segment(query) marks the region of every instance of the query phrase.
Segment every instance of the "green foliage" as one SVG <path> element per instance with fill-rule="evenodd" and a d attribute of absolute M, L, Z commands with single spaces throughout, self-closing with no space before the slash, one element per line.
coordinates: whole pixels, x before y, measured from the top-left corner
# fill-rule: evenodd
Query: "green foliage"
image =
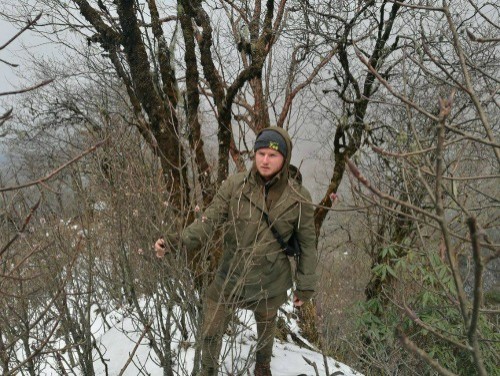
<path fill-rule="evenodd" d="M 383 311 L 383 307 L 379 299 L 371 299 L 363 303 L 359 303 L 356 309 L 359 312 L 357 317 L 356 324 L 360 329 L 361 327 L 366 340 L 380 342 L 393 342 L 393 333 L 390 327 L 384 323 L 386 317 L 380 317 L 375 313 Z"/>
<path fill-rule="evenodd" d="M 397 276 L 396 273 L 392 267 L 388 264 L 383 263 L 385 264 L 379 264 L 373 267 L 372 270 L 373 275 L 379 277 L 381 281 L 385 281 L 389 275 L 390 276 L 394 278 L 398 277 Z"/>
<path fill-rule="evenodd" d="M 397 253 L 395 248 L 393 247 L 386 247 L 381 250 L 380 254 L 383 259 L 388 258 L 395 258 L 397 257 Z"/>
<path fill-rule="evenodd" d="M 500 303 L 500 290 L 496 289 L 493 289 L 484 294 L 484 299 L 486 303 L 486 304 L 495 305 L 499 305 Z"/>
<path fill-rule="evenodd" d="M 392 260 L 397 259 L 397 250 L 393 247 L 385 247 L 380 252 L 380 259 L 385 260 L 389 260 L 389 262 L 383 262 L 376 265 L 372 268 L 372 272 L 373 276 L 378 278 L 380 281 L 384 281 L 389 278 L 397 278 L 396 272 L 391 265 Z"/>
<path fill-rule="evenodd" d="M 366 361 L 364 372 L 368 374 L 386 372 L 388 354 L 396 354 L 395 364 L 389 365 L 402 370 L 407 367 L 421 370 L 420 374 L 433 374 L 429 366 L 406 351 L 401 351 L 401 345 L 395 335 L 396 326 L 400 326 L 408 337 L 418 346 L 424 350 L 442 366 L 459 375 L 471 375 L 477 373 L 471 353 L 436 335 L 433 331 L 440 333 L 444 337 L 468 347 L 467 332 L 457 301 L 456 287 L 449 266 L 439 258 L 437 251 L 424 254 L 410 251 L 403 257 L 398 258 L 394 248 L 384 248 L 381 254 L 388 264 L 378 264 L 372 270 L 373 275 L 383 280 L 389 276 L 394 280 L 390 288 L 386 287 L 382 294 L 359 304 L 355 308 L 357 332 L 362 333 L 363 357 Z M 496 362 L 500 348 L 500 336 L 494 322 L 485 316 L 481 316 L 478 325 L 478 333 L 484 364 L 490 375 L 499 374 Z M 406 305 L 425 325 L 418 325 L 403 310 Z"/>

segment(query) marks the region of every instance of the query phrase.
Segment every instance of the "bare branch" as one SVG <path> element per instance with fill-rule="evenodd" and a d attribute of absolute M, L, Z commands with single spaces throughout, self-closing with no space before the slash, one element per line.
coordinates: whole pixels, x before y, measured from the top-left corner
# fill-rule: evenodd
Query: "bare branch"
<path fill-rule="evenodd" d="M 0 127 L 8 120 L 12 118 L 12 114 L 13 110 L 12 108 L 10 109 L 4 113 L 5 114 L 0 115 Z M 0 138 L 5 136 L 7 133 L 8 132 L 3 132 L 5 133 L 0 134 Z"/>
<path fill-rule="evenodd" d="M 157 22 L 162 23 L 166 23 L 179 20 L 178 19 L 178 16 L 169 16 L 165 17 L 159 18 L 158 17 Z M 153 27 L 153 22 L 149 23 L 144 23 L 141 21 L 139 21 L 138 24 L 143 27 Z"/>
<path fill-rule="evenodd" d="M 466 86 L 470 97 L 476 109 L 489 141 L 496 143 L 495 137 L 488 118 L 480 101 L 475 92 L 466 62 L 465 55 L 461 45 L 456 27 L 449 10 L 448 4 L 443 0 L 444 7 L 444 13 L 446 16 L 450 30 L 453 36 L 454 47 L 459 59 Z M 499 164 L 500 162 L 500 148 L 493 148 L 494 153 Z"/>
<path fill-rule="evenodd" d="M 496 29 L 499 30 L 500 28 L 499 24 L 497 22 L 493 22 L 490 18 L 486 16 L 486 14 L 481 11 L 477 5 L 477 1 L 475 0 L 468 0 L 469 4 L 474 8 L 477 13 L 481 15 L 481 17 L 485 20 Z"/>
<path fill-rule="evenodd" d="M 408 8 L 414 9 L 418 9 L 434 11 L 442 11 L 443 9 L 439 7 L 435 7 L 422 5 L 416 5 L 403 2 L 394 0 L 387 0 L 387 2 L 393 3 Z"/>
<path fill-rule="evenodd" d="M 313 70 L 313 71 L 306 80 L 293 89 L 291 93 L 287 97 L 284 105 L 276 125 L 282 127 L 287 116 L 290 110 L 291 105 L 296 95 L 304 88 L 310 84 L 324 66 L 328 63 L 338 50 L 339 46 L 338 45 L 331 50 Z"/>
<path fill-rule="evenodd" d="M 487 140 L 474 136 L 469 133 L 462 131 L 455 127 L 451 125 L 445 125 L 446 129 L 450 131 L 461 135 L 469 139 L 482 144 L 486 145 L 491 146 L 494 148 L 500 148 L 500 144 L 495 142 L 491 142 Z"/>
<path fill-rule="evenodd" d="M 53 83 L 53 79 L 48 79 L 50 80 L 46 80 L 36 85 L 26 88 L 18 90 L 7 92 L 0 92 L 0 96 L 15 95 L 31 91 L 51 83 L 52 81 Z"/>
<path fill-rule="evenodd" d="M 147 324 L 141 335 L 137 341 L 124 366 L 123 366 L 118 375 L 118 376 L 122 376 L 131 362 L 137 350 L 143 339 L 149 330 L 150 328 L 150 324 Z"/>
<path fill-rule="evenodd" d="M 468 337 L 473 349 L 473 355 L 476 367 L 479 375 L 487 375 L 482 359 L 477 337 L 477 327 L 479 316 L 480 307 L 482 303 L 482 295 L 483 291 L 482 287 L 483 277 L 483 270 L 484 266 L 482 261 L 479 241 L 478 237 L 479 237 L 476 218 L 470 217 L 467 221 L 469 228 L 471 239 L 472 248 L 475 267 L 474 280 L 474 290 L 473 307 L 471 315 L 468 333 Z"/>
<path fill-rule="evenodd" d="M 68 265 L 65 276 L 56 293 L 35 320 L 30 325 L 29 329 L 33 328 L 43 319 L 47 317 L 47 313 L 52 306 L 56 301 L 65 291 L 66 282 L 69 281 L 72 276 L 71 270 L 72 270 L 80 253 L 81 248 L 82 238 L 80 237 L 75 247 L 76 251 Z M 55 331 L 58 328 L 61 318 L 57 318 L 56 322 L 45 338 L 30 356 L 22 361 L 13 369 L 9 370 L 8 375 L 13 375 L 29 361 L 43 352 L 43 350 L 47 345 Z M 5 348 L 9 348 L 15 345 L 18 339 L 14 339 L 10 344 L 5 345 Z"/>
<path fill-rule="evenodd" d="M 9 248 L 25 230 L 27 226 L 31 220 L 34 213 L 37 209 L 38 208 L 41 201 L 41 198 L 39 198 L 35 205 L 31 208 L 29 213 L 25 219 L 21 228 L 7 243 L 0 251 L 0 258 Z"/>
<path fill-rule="evenodd" d="M 0 58 L 0 62 L 5 64 L 11 67 L 16 68 L 20 65 L 12 63 L 11 63 L 5 60 L 1 59 Z"/>
<path fill-rule="evenodd" d="M 436 147 L 435 180 L 435 208 L 438 218 L 438 223 L 440 226 L 451 271 L 457 292 L 457 296 L 459 300 L 461 314 L 465 325 L 467 325 L 468 319 L 468 314 L 466 302 L 467 300 L 461 276 L 458 269 L 457 260 L 452 249 L 449 231 L 445 215 L 444 208 L 442 190 L 442 178 L 444 171 L 444 156 L 445 124 L 447 118 L 451 112 L 452 105 L 455 94 L 453 90 L 448 99 L 439 98 L 440 108 Z"/>
<path fill-rule="evenodd" d="M 385 80 L 375 68 L 371 66 L 367 59 L 364 57 L 359 49 L 355 47 L 356 54 L 360 60 L 381 83 L 391 94 L 419 112 L 426 116 L 431 120 L 438 121 L 439 119 L 435 116 L 422 108 L 415 103 L 404 96 L 396 92 L 392 86 Z"/>
<path fill-rule="evenodd" d="M 2 50 L 5 48 L 16 39 L 23 33 L 30 28 L 35 25 L 42 15 L 42 13 L 39 13 L 33 20 L 29 20 L 27 24 L 18 32 L 11 38 L 5 43 L 1 46 L 0 45 L 0 50 Z"/>
<path fill-rule="evenodd" d="M 4 192 L 16 190 L 21 189 L 40 184 L 52 178 L 56 175 L 61 171 L 70 165 L 76 162 L 85 156 L 93 152 L 100 147 L 106 143 L 110 136 L 107 137 L 107 138 L 99 142 L 79 155 L 54 170 L 44 177 L 21 185 L 7 187 L 1 188 L 0 186 L 0 192 Z"/>
<path fill-rule="evenodd" d="M 404 334 L 403 330 L 399 326 L 396 330 L 396 333 L 399 339 L 405 348 L 421 359 L 422 359 L 441 375 L 446 376 L 458 376 L 453 373 L 442 367 L 439 363 L 423 350 L 420 348 Z"/>
<path fill-rule="evenodd" d="M 442 334 L 435 329 L 431 326 L 427 324 L 420 319 L 415 312 L 405 305 L 404 308 L 407 315 L 411 320 L 424 329 L 432 333 L 439 338 L 461 349 L 468 351 L 472 351 L 472 347 L 461 343 L 453 339 Z"/>
<path fill-rule="evenodd" d="M 500 42 L 500 38 L 481 38 L 477 37 L 468 29 L 466 30 L 467 34 L 471 40 L 472 41 L 480 43 L 483 43 Z"/>
<path fill-rule="evenodd" d="M 439 222 L 440 218 L 433 214 L 427 211 L 409 203 L 405 201 L 400 200 L 390 195 L 384 193 L 379 190 L 373 186 L 371 184 L 366 177 L 362 174 L 354 163 L 348 158 L 346 160 L 349 169 L 356 179 L 362 183 L 362 184 L 379 197 L 392 202 L 421 214 L 438 222 Z"/>
<path fill-rule="evenodd" d="M 319 376 L 319 373 L 317 365 L 314 361 L 312 361 L 304 356 L 301 357 L 306 361 L 306 363 L 309 365 L 313 367 L 315 371 L 315 375 L 318 376 Z"/>
<path fill-rule="evenodd" d="M 412 152 L 402 153 L 390 152 L 379 147 L 369 142 L 370 145 L 375 152 L 382 155 L 394 157 L 399 158 L 406 158 L 406 157 L 418 155 L 427 153 L 436 149 L 435 147 L 432 147 Z M 465 138 L 461 138 L 462 139 L 455 140 L 444 144 L 447 146 L 454 144 L 463 140 Z"/>

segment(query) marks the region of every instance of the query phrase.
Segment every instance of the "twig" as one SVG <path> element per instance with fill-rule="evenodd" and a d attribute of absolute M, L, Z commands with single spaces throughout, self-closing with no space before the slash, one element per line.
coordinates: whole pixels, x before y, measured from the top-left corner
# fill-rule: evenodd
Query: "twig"
<path fill-rule="evenodd" d="M 310 360 L 304 356 L 301 357 L 306 361 L 306 363 L 314 368 L 316 376 L 319 376 L 319 373 L 316 363 Z"/>
<path fill-rule="evenodd" d="M 286 118 L 289 113 L 293 100 L 298 93 L 305 87 L 308 86 L 321 70 L 332 58 L 337 52 L 339 47 L 338 45 L 331 50 L 313 70 L 313 71 L 306 80 L 295 87 L 288 95 L 278 120 L 276 124 L 281 127 L 284 123 Z"/>
<path fill-rule="evenodd" d="M 40 184 L 52 178 L 53 177 L 65 168 L 79 160 L 88 154 L 93 152 L 100 147 L 107 141 L 110 135 L 103 140 L 99 142 L 76 157 L 67 162 L 44 177 L 37 180 L 26 183 L 21 185 L 2 188 L 0 188 L 0 192 L 3 192 L 16 190 L 29 187 L 35 185 Z"/>
<path fill-rule="evenodd" d="M 493 26 L 496 30 L 499 30 L 500 28 L 497 22 L 495 22 L 489 19 L 485 13 L 483 13 L 481 8 L 479 8 L 476 0 L 468 0 L 468 2 L 483 19 L 487 21 L 486 22 Z"/>
<path fill-rule="evenodd" d="M 376 206 L 388 211 L 396 214 L 401 215 L 416 222 L 425 224 L 431 228 L 436 230 L 440 230 L 440 227 L 423 219 L 418 217 L 394 208 L 383 204 L 380 202 L 375 200 L 362 192 L 356 192 L 364 197 L 362 198 L 372 204 L 372 206 Z M 494 252 L 492 255 L 484 257 L 484 264 L 486 264 L 492 260 L 500 256 L 500 245 L 496 244 L 492 244 L 483 242 L 480 247 L 484 247 Z M 404 202 L 398 200 L 392 196 L 385 194 L 383 196 L 375 195 L 384 199 L 390 202 L 393 202 L 399 204 L 399 206 L 406 206 Z M 455 232 L 449 231 L 450 234 L 456 239 L 466 243 L 471 240 Z M 410 203 L 406 203 L 409 205 L 408 208 L 413 209 Z M 432 215 L 431 217 L 435 219 Z M 377 192 L 381 193 L 380 191 Z M 365 207 L 368 208 L 369 206 Z"/>
<path fill-rule="evenodd" d="M 406 3 L 402 1 L 391 0 L 387 0 L 388 2 L 402 6 L 408 8 L 413 9 L 417 9 L 435 11 L 442 11 L 442 8 L 429 6 L 419 5 L 415 5 Z"/>
<path fill-rule="evenodd" d="M 5 48 L 16 39 L 24 32 L 31 27 L 36 24 L 37 21 L 41 18 L 42 14 L 43 13 L 39 13 L 33 20 L 29 21 L 28 22 L 26 26 L 25 26 L 17 33 L 5 43 L 1 46 L 0 45 L 0 50 L 4 49 Z"/>
<path fill-rule="evenodd" d="M 51 300 L 45 308 L 39 315 L 37 319 L 32 323 L 28 329 L 29 330 L 37 325 L 46 315 L 49 309 L 56 301 L 63 292 L 64 292 L 66 283 L 72 276 L 72 270 L 78 257 L 79 253 L 80 246 L 82 238 L 81 237 L 75 247 L 76 251 L 66 271 L 66 275 L 59 288 L 56 294 Z M 14 368 L 8 371 L 5 375 L 13 375 L 17 374 L 17 371 L 23 367 L 29 361 L 35 357 L 39 355 L 44 353 L 43 349 L 46 347 L 59 325 L 61 318 L 57 318 L 55 324 L 48 334 L 44 340 L 30 356 L 24 360 Z M 15 345 L 18 339 L 14 339 L 11 343 L 4 347 L 9 348 Z M 67 347 L 69 348 L 73 346 Z"/>
<path fill-rule="evenodd" d="M 7 372 L 6 375 L 13 375 L 17 374 L 17 371 L 24 367 L 26 363 L 30 361 L 42 353 L 42 351 L 48 343 L 52 336 L 55 332 L 58 327 L 61 320 L 61 318 L 57 318 L 55 323 L 44 340 L 40 344 L 33 352 L 29 357 L 25 359 L 19 364 L 15 367 Z"/>
<path fill-rule="evenodd" d="M 469 133 L 463 131 L 451 125 L 446 125 L 446 129 L 454 133 L 456 133 L 465 137 L 466 138 L 476 142 L 496 148 L 500 148 L 500 143 L 495 142 L 491 142 L 485 139 L 480 138 L 473 135 Z"/>
<path fill-rule="evenodd" d="M 12 108 L 10 109 L 4 113 L 5 114 L 0 115 L 0 120 L 5 120 L 11 117 L 13 109 Z"/>
<path fill-rule="evenodd" d="M 407 337 L 399 326 L 398 326 L 396 330 L 396 334 L 402 344 L 406 349 L 425 361 L 428 364 L 440 374 L 446 376 L 457 376 L 456 374 L 444 368 L 434 359 Z"/>
<path fill-rule="evenodd" d="M 46 249 L 54 244 L 53 240 L 52 242 L 48 243 L 44 248 L 38 248 L 36 247 L 30 251 L 19 261 L 16 264 L 13 268 L 9 270 L 8 274 L 4 274 L 0 276 L 0 286 L 2 285 L 5 280 L 9 279 L 16 280 L 18 277 L 11 276 L 34 254 L 38 252 L 40 252 Z M 27 278 L 23 277 L 20 277 L 20 280 L 24 280 Z"/>
<path fill-rule="evenodd" d="M 465 83 L 469 96 L 475 107 L 488 139 L 491 142 L 496 143 L 495 137 L 490 122 L 478 97 L 475 92 L 471 77 L 466 62 L 465 53 L 464 53 L 456 27 L 451 15 L 448 4 L 443 0 L 443 7 L 444 13 L 448 22 L 449 28 L 453 37 L 453 45 L 458 56 Z M 498 163 L 500 163 L 500 148 L 493 148 L 493 151 L 496 157 Z"/>
<path fill-rule="evenodd" d="M 34 90 L 41 87 L 46 85 L 54 81 L 54 79 L 49 79 L 33 86 L 22 89 L 17 90 L 8 92 L 0 92 L 0 96 L 15 95 L 23 93 Z"/>
<path fill-rule="evenodd" d="M 440 120 L 437 117 L 425 110 L 409 99 L 407 97 L 396 92 L 393 87 L 389 84 L 361 53 L 359 49 L 355 46 L 355 52 L 359 59 L 369 70 L 386 89 L 394 96 L 399 99 L 406 104 L 413 108 L 427 117 L 432 120 L 436 121 Z"/>
<path fill-rule="evenodd" d="M 468 29 L 466 29 L 467 34 L 468 36 L 471 40 L 472 41 L 480 43 L 500 42 L 500 38 L 481 38 L 477 37 Z"/>
<path fill-rule="evenodd" d="M 3 63 L 13 68 L 16 68 L 20 65 L 13 63 L 11 63 L 5 60 L 1 59 L 0 58 L 0 63 Z"/>
<path fill-rule="evenodd" d="M 326 356 L 323 352 L 322 356 L 323 354 L 323 360 L 325 369 L 325 373 L 326 375 L 330 375 L 328 363 L 328 361 Z"/>
<path fill-rule="evenodd" d="M 422 321 L 413 310 L 411 310 L 405 303 L 404 309 L 408 317 L 415 323 L 424 329 L 428 331 L 444 341 L 448 342 L 461 349 L 468 351 L 472 351 L 472 347 L 468 346 L 443 335 L 431 326 Z"/>
<path fill-rule="evenodd" d="M 0 115 L 0 127 L 2 127 L 4 123 L 8 120 L 12 118 L 12 113 L 13 109 L 11 107 L 11 109 L 5 112 L 4 114 Z M 4 137 L 8 134 L 7 130 L 0 135 L 0 139 L 2 137 Z"/>
<path fill-rule="evenodd" d="M 174 21 L 178 21 L 179 16 L 167 16 L 158 19 L 158 22 L 162 23 L 166 23 Z M 152 27 L 152 23 L 147 23 L 140 21 L 137 23 L 142 27 Z"/>
<path fill-rule="evenodd" d="M 483 290 L 482 289 L 483 265 L 481 257 L 478 235 L 478 230 L 476 218 L 470 217 L 467 221 L 470 233 L 473 255 L 475 266 L 474 285 L 473 308 L 471 315 L 468 333 L 469 342 L 472 344 L 474 361 L 476 365 L 479 375 L 486 375 L 487 373 L 484 367 L 477 338 L 477 324 L 479 317 L 479 313 L 482 297 Z"/>
<path fill-rule="evenodd" d="M 28 215 L 25 219 L 22 227 L 21 228 L 7 243 L 0 251 L 0 257 L 3 255 L 20 235 L 20 234 L 24 232 L 27 226 L 31 220 L 34 213 L 37 209 L 41 201 L 40 197 L 37 202 L 35 204 L 30 210 L 29 214 Z"/>
<path fill-rule="evenodd" d="M 499 179 L 500 175 L 480 175 L 476 176 L 472 176 L 454 177 L 450 177 L 444 176 L 440 177 L 444 180 L 457 181 L 465 181 L 474 180 L 474 181 L 490 179 Z M 432 172 L 425 168 L 422 168 L 419 170 L 430 176 L 435 177 L 436 175 L 432 173 Z"/>
<path fill-rule="evenodd" d="M 467 326 L 468 320 L 468 313 L 466 304 L 467 298 L 464 290 L 463 281 L 458 269 L 457 261 L 451 245 L 450 235 L 445 214 L 443 196 L 442 177 L 444 173 L 444 157 L 445 125 L 447 119 L 451 112 L 454 96 L 454 90 L 447 99 L 440 98 L 439 101 L 440 108 L 437 135 L 435 173 L 435 208 L 438 219 L 438 223 L 441 229 L 442 239 L 443 239 L 454 283 L 457 290 L 457 295 L 459 302 L 460 310 L 465 326 Z"/>
<path fill-rule="evenodd" d="M 118 375 L 118 376 L 122 376 L 125 371 L 129 365 L 135 354 L 142 340 L 148 331 L 149 331 L 151 324 L 147 324 L 145 328 L 137 342 L 132 352 L 129 356 L 126 363 L 125 364 Z"/>
<path fill-rule="evenodd" d="M 56 353 L 55 356 L 60 371 L 63 376 L 68 376 L 68 374 L 65 369 L 62 360 L 63 359 L 60 353 Z"/>
<path fill-rule="evenodd" d="M 381 198 L 397 204 L 403 207 L 407 208 L 439 222 L 440 218 L 426 210 L 420 208 L 405 201 L 400 200 L 390 195 L 384 193 L 379 190 L 371 185 L 367 178 L 362 174 L 354 163 L 348 158 L 346 158 L 346 162 L 348 165 L 349 169 L 356 179 L 360 181 L 366 187 L 376 195 Z"/>
<path fill-rule="evenodd" d="M 430 147 L 425 149 L 417 150 L 413 152 L 409 152 L 403 153 L 392 152 L 385 150 L 380 147 L 375 145 L 370 142 L 368 142 L 372 149 L 377 153 L 382 155 L 394 157 L 399 158 L 406 158 L 406 157 L 418 155 L 427 153 L 435 150 L 437 148 L 433 147 Z M 464 140 L 465 137 L 459 139 L 451 141 L 445 144 L 445 146 L 448 146 Z"/>

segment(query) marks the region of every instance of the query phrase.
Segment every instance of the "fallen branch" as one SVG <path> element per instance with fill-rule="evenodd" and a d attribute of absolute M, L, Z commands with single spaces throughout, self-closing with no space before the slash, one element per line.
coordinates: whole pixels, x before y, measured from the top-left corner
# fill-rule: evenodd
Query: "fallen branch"
<path fill-rule="evenodd" d="M 310 360 L 304 356 L 301 357 L 306 361 L 306 363 L 314 368 L 316 376 L 319 376 L 319 373 L 316 363 Z"/>

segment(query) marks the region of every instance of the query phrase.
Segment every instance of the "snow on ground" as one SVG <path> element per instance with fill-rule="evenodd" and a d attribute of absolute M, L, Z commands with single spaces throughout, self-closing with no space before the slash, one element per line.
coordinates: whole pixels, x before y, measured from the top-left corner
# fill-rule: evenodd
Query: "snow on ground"
<path fill-rule="evenodd" d="M 273 376 L 317 375 L 313 366 L 307 363 L 304 357 L 316 365 L 318 375 L 353 376 L 363 376 L 349 367 L 330 358 L 327 359 L 328 367 L 328 374 L 325 370 L 324 360 L 322 355 L 289 342 L 283 342 L 276 340 L 274 346 L 271 367 Z M 230 375 L 239 375 L 253 374 L 254 360 L 253 356 L 256 339 L 256 326 L 251 311 L 240 310 L 238 313 L 240 322 L 245 324 L 237 326 L 236 334 L 232 336 L 225 335 L 221 357 L 223 362 L 219 374 Z M 95 363 L 97 375 L 119 375 L 136 346 L 141 334 L 134 326 L 132 319 L 128 317 L 119 318 L 115 312 L 112 318 L 116 324 L 113 328 L 103 333 L 98 340 L 101 349 L 105 349 L 104 357 L 107 361 L 107 371 L 101 361 Z M 159 376 L 164 374 L 158 363 L 158 359 L 150 347 L 148 338 L 144 338 L 135 350 L 133 358 L 122 374 L 132 376 L 143 375 Z M 173 371 L 176 375 L 190 375 L 192 370 L 195 351 L 192 346 L 184 350 L 174 351 L 177 355 Z M 291 306 L 284 309 L 290 310 Z"/>

